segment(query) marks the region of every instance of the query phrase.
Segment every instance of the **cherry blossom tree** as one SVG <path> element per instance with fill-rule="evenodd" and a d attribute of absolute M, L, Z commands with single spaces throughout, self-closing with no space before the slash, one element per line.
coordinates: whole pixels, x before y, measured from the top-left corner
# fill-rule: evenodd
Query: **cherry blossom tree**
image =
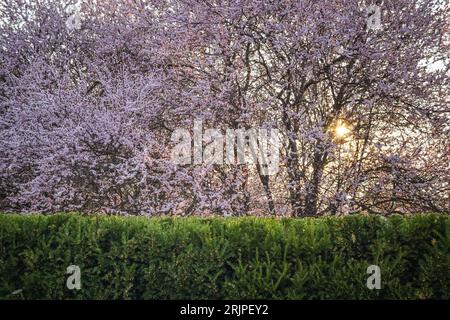
<path fill-rule="evenodd" d="M 204 0 L 112 0 L 72 2 L 19 0 L 5 0 L 0 6 L 0 133 L 0 201 L 2 210 L 44 212 L 75 210 L 88 213 L 147 214 L 293 215 L 298 216 L 360 212 L 379 213 L 450 212 L 449 125 L 449 4 L 440 0 L 404 0 L 376 2 L 353 0 L 310 1 Z M 274 176 L 262 175 L 260 167 L 234 164 L 196 164 L 181 166 L 171 161 L 172 134 L 178 127 L 192 131 L 194 120 L 202 120 L 204 128 L 229 129 L 276 128 L 281 132 L 280 171 Z M 375 28 L 367 9 L 370 5 L 379 9 L 380 26 Z"/>

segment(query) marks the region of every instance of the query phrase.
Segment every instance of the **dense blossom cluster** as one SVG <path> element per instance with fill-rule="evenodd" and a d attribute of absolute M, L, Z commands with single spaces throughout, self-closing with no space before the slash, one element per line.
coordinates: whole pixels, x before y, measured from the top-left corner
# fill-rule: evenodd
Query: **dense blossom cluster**
<path fill-rule="evenodd" d="M 449 4 L 440 0 L 392 0 L 381 3 L 381 29 L 373 30 L 367 27 L 367 1 L 353 0 L 308 1 L 208 0 L 119 0 L 81 1 L 81 20 L 75 28 L 68 28 L 68 6 L 77 2 L 12 0 L 4 0 L 0 5 L 0 207 L 2 211 L 49 212 L 74 210 L 93 213 L 135 214 L 306 215 L 339 214 L 361 211 L 372 213 L 415 212 L 426 210 L 450 212 L 449 125 Z M 277 129 L 281 132 L 280 171 L 274 176 L 261 175 L 258 169 L 242 165 L 178 165 L 171 161 L 171 134 L 178 128 L 191 129 L 195 120 L 203 120 L 204 126 L 221 130 L 256 127 Z M 345 139 L 336 136 L 336 123 L 346 124 Z"/>

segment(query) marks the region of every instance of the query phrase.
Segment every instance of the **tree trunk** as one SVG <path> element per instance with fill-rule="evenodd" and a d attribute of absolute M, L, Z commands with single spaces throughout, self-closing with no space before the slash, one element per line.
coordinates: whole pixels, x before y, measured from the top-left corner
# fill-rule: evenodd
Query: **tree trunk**
<path fill-rule="evenodd" d="M 301 216 L 316 216 L 318 211 L 317 205 L 321 180 L 323 172 L 325 161 L 326 163 L 327 154 L 326 152 L 316 151 L 314 156 L 313 169 L 311 179 L 308 185 L 306 193 L 305 206 Z"/>

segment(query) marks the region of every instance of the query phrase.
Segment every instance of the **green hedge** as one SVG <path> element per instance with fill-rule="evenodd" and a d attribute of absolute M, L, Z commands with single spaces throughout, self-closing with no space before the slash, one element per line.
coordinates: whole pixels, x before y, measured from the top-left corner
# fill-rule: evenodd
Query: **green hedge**
<path fill-rule="evenodd" d="M 245 299 L 422 299 L 429 298 L 450 299 L 450 236 L 450 220 L 448 216 L 425 215 L 406 218 L 395 216 L 390 218 L 357 216 L 342 218 L 271 219 L 251 218 L 147 218 L 125 217 L 85 217 L 74 214 L 61 214 L 50 216 L 24 216 L 1 214 L 0 219 L 0 299 Z M 81 270 L 81 290 L 69 290 L 66 286 L 66 267 L 77 264 Z M 373 264 L 381 268 L 381 290 L 369 290 L 366 285 L 368 266 Z"/>

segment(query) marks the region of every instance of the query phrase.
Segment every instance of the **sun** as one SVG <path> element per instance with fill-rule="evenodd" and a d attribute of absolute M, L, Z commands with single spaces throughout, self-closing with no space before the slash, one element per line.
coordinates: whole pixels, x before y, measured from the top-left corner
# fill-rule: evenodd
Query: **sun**
<path fill-rule="evenodd" d="M 350 129 L 344 123 L 340 123 L 335 129 L 335 134 L 337 138 L 343 138 L 347 136 L 350 132 Z"/>
<path fill-rule="evenodd" d="M 350 127 L 343 121 L 341 120 L 339 120 L 334 127 L 334 134 L 335 138 L 339 140 L 343 140 L 347 138 L 350 135 L 351 131 Z"/>

